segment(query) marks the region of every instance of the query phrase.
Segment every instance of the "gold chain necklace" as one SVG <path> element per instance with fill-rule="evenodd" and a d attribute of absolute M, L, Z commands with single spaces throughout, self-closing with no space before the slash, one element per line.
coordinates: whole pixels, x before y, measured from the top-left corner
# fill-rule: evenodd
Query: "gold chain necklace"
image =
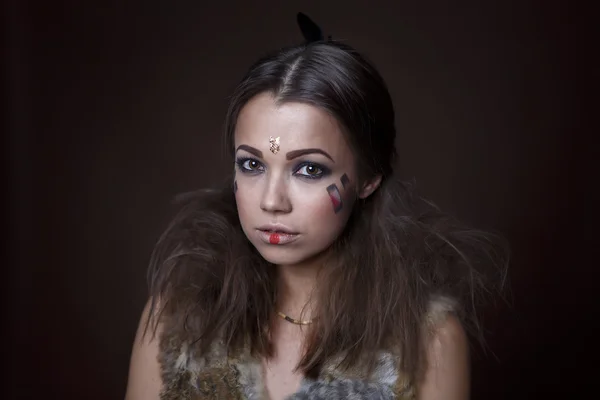
<path fill-rule="evenodd" d="M 298 325 L 308 325 L 312 323 L 313 321 L 312 319 L 304 321 L 300 320 L 295 320 L 297 319 L 292 318 L 285 314 L 279 311 L 277 312 L 280 317 L 289 322 Z"/>

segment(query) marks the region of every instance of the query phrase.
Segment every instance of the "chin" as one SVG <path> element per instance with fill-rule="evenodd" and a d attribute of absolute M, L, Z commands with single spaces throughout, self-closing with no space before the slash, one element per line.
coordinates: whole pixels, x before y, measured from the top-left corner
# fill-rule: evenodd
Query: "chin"
<path fill-rule="evenodd" d="M 264 245 L 256 247 L 259 252 L 264 259 L 269 262 L 276 265 L 295 265 L 303 263 L 314 258 L 316 254 L 307 252 L 300 249 L 291 247 L 274 245 L 266 247 Z"/>
<path fill-rule="evenodd" d="M 300 255 L 293 251 L 287 251 L 284 249 L 258 249 L 262 257 L 267 261 L 273 264 L 280 265 L 290 265 L 299 264 L 307 258 Z"/>

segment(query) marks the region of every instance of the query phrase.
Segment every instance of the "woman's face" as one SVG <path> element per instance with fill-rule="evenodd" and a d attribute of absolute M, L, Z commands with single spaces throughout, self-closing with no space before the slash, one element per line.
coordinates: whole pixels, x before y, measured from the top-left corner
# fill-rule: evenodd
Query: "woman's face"
<path fill-rule="evenodd" d="M 307 104 L 294 102 L 277 105 L 271 94 L 265 93 L 252 98 L 240 112 L 235 131 L 235 144 L 236 170 L 234 187 L 239 215 L 243 230 L 250 241 L 267 261 L 280 265 L 291 265 L 298 264 L 327 250 L 343 230 L 349 218 L 357 193 L 355 159 L 335 118 L 319 108 Z"/>

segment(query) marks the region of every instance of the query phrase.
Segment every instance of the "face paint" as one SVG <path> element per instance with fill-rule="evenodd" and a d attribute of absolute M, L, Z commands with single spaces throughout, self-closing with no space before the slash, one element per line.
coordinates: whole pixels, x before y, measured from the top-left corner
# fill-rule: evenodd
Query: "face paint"
<path fill-rule="evenodd" d="M 269 237 L 269 242 L 272 244 L 278 244 L 280 241 L 280 235 L 277 233 L 272 233 Z"/>
<path fill-rule="evenodd" d="M 350 181 L 347 175 L 345 174 L 343 174 L 340 179 L 340 181 L 342 185 L 343 188 L 345 189 L 347 185 L 348 185 Z"/>
<path fill-rule="evenodd" d="M 277 154 L 279 152 L 280 148 L 280 137 L 273 138 L 271 135 L 269 140 L 270 146 L 270 150 L 273 154 Z"/>
<path fill-rule="evenodd" d="M 334 211 L 336 214 L 341 211 L 343 206 L 342 204 L 342 200 L 341 195 L 336 185 L 332 184 L 326 188 L 330 198 L 333 205 Z"/>

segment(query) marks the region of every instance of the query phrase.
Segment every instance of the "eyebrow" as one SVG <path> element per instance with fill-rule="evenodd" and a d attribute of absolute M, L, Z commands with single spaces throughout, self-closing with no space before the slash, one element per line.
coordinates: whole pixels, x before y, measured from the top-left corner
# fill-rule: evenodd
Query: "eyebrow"
<path fill-rule="evenodd" d="M 263 158 L 263 154 L 262 151 L 250 146 L 242 144 L 236 149 L 236 153 L 240 150 L 244 150 L 260 158 Z"/>
<path fill-rule="evenodd" d="M 291 160 L 298 157 L 309 154 L 321 154 L 328 158 L 333 162 L 334 162 L 333 158 L 326 152 L 320 149 L 314 148 L 311 148 L 307 149 L 302 149 L 291 151 L 287 153 L 286 154 L 286 158 L 287 160 Z"/>

